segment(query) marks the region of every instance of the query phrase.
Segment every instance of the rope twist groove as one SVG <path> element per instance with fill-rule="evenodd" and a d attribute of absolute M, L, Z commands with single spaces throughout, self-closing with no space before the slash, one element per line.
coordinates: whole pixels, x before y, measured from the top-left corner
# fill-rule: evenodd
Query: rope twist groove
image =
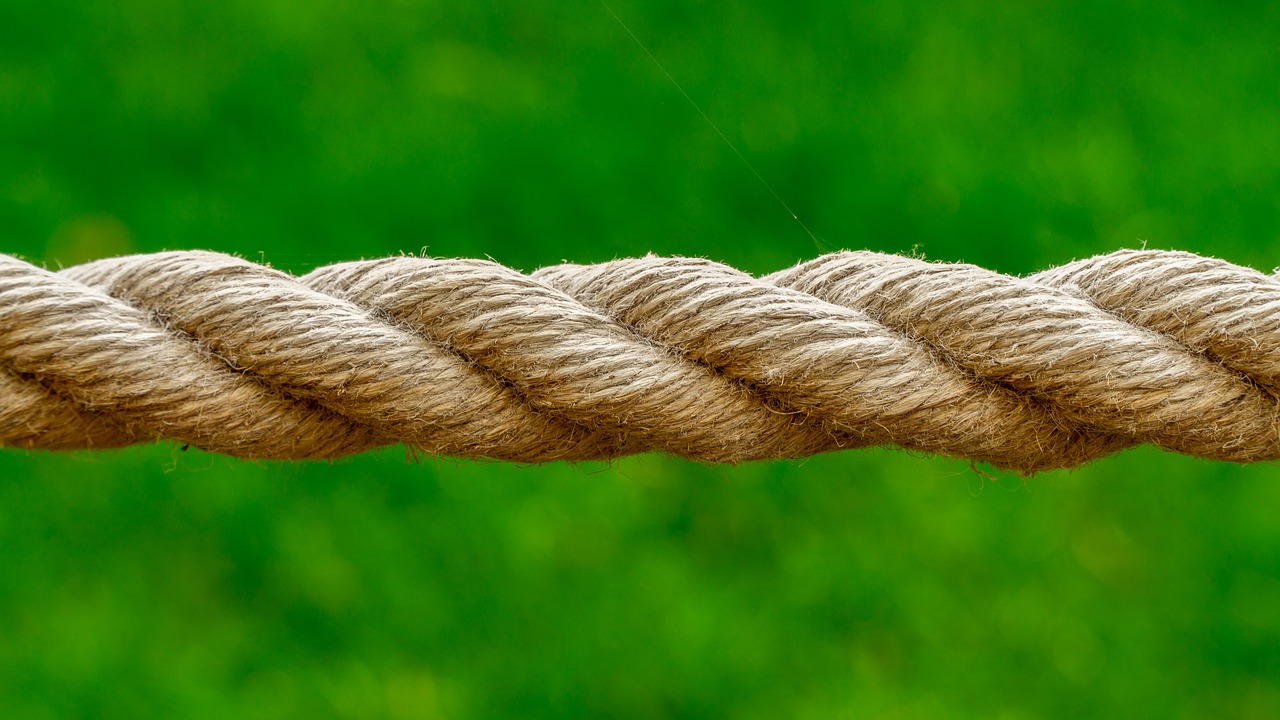
<path fill-rule="evenodd" d="M 1182 453 L 1239 463 L 1280 458 L 1280 280 L 1256 271 L 1184 252 L 1123 250 L 1018 279 L 976 267 L 866 252 L 835 252 L 759 279 L 713 261 L 649 256 L 586 266 L 561 264 L 526 275 L 492 262 L 402 257 L 329 265 L 299 278 L 225 254 L 173 252 L 100 260 L 52 272 L 0 254 L 0 446 L 40 449 L 103 448 L 166 439 L 245 458 L 333 458 L 400 441 L 429 454 L 534 462 L 607 458 L 654 450 L 715 463 L 807 455 L 837 449 L 881 444 L 976 460 L 1023 472 L 1074 466 L 1144 442 Z"/>

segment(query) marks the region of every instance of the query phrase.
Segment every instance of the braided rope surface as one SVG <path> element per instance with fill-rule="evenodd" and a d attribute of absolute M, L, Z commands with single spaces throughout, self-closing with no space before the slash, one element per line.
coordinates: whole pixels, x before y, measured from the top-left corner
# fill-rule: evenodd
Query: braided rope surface
<path fill-rule="evenodd" d="M 105 448 L 164 438 L 243 458 L 332 458 L 399 441 L 430 454 L 534 462 L 607 458 L 653 450 L 713 462 L 804 456 L 829 450 L 883 444 L 985 462 L 1023 472 L 1075 466 L 1141 442 L 1200 457 L 1239 462 L 1280 459 L 1280 279 L 1188 252 L 1124 250 L 1018 279 L 973 266 L 866 252 L 835 252 L 759 279 L 706 259 L 648 257 L 545 268 L 528 275 L 488 261 L 399 257 L 329 265 L 299 278 L 225 254 L 174 252 L 105 259 L 52 272 L 0 254 L 0 446 L 48 449 Z"/>

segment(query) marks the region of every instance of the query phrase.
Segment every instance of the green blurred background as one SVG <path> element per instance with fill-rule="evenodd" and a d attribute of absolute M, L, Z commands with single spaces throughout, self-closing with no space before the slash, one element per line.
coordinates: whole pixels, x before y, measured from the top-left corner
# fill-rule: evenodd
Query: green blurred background
<path fill-rule="evenodd" d="M 608 464 L 525 466 L 434 459 L 412 464 L 397 447 L 332 464 L 251 463 L 156 445 L 100 454 L 0 452 L 0 716 L 7 718 L 351 718 L 636 717 L 837 718 L 1280 718 L 1280 469 L 1204 462 L 1143 447 L 1071 472 L 988 480 L 964 463 L 875 448 L 789 462 L 710 467 L 649 454 Z M 212 247 L 300 272 L 333 261 L 403 252 L 490 257 L 521 269 L 655 252 L 704 256 L 763 273 L 841 246 L 916 253 L 1019 273 L 1139 243 L 1208 253 L 1266 270 L 1280 263 L 1280 17 L 1276 3 L 923 3 L 610 1 L 616 10 L 821 241 L 805 233 L 596 0 L 443 2 L 0 0 L 0 249 L 53 267 L 125 252 Z"/>

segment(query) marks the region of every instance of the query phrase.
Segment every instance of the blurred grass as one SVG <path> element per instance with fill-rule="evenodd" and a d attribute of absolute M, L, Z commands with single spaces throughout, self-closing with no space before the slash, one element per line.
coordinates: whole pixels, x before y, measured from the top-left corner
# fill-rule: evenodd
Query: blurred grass
<path fill-rule="evenodd" d="M 987 482 L 964 463 L 872 449 L 788 462 L 714 468 L 650 455 L 603 465 L 525 467 L 444 460 L 408 463 L 396 448 L 333 464 L 248 463 L 160 445 L 101 454 L 0 452 L 0 717 L 791 717 L 989 717 L 1280 717 L 1280 477 L 1274 464 L 1236 468 L 1141 448 L 1073 472 Z M 337 260 L 402 252 L 486 256 L 520 268 L 651 252 L 702 255 L 763 273 L 839 246 L 911 253 L 1019 272 L 1140 243 L 1212 254 L 1265 270 L 1280 263 L 1280 11 L 1274 3 L 986 3 L 610 2 L 821 241 L 803 232 L 597 2 L 361 3 L 0 0 L 0 250 L 57 266 L 111 254 L 200 247 L 240 253 L 296 272 Z"/>

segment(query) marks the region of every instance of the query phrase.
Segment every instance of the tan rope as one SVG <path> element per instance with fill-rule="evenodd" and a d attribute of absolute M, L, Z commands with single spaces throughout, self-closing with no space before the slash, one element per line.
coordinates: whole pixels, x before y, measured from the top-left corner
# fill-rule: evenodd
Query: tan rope
<path fill-rule="evenodd" d="M 330 458 L 400 441 L 427 453 L 531 462 L 608 458 L 652 449 L 711 462 L 805 456 L 834 449 L 883 444 L 977 460 L 1025 472 L 1073 466 L 1141 442 L 1203 457 L 1242 462 L 1280 458 L 1280 281 L 1253 270 L 1182 252 L 1119 251 L 1019 279 L 975 267 L 865 252 L 836 252 L 760 279 L 707 260 L 646 257 L 588 266 L 558 265 L 526 275 L 491 262 L 403 257 L 330 265 L 299 278 L 217 252 L 173 252 L 96 261 L 54 273 L 0 254 L 0 446 L 53 449 L 112 447 L 165 438 L 217 452 L 251 458 Z"/>

